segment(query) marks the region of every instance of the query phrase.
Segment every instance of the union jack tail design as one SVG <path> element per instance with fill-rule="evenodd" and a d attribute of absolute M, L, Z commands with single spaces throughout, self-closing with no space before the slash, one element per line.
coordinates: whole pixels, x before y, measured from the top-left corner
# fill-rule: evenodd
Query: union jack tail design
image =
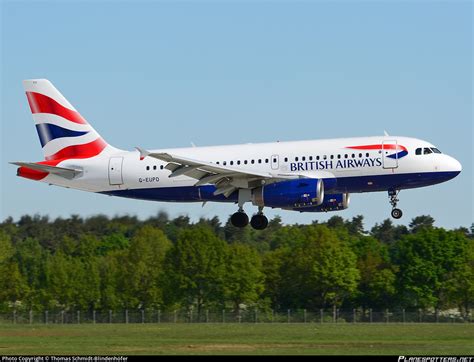
<path fill-rule="evenodd" d="M 100 154 L 108 145 L 104 140 L 54 86 L 46 79 L 24 80 L 23 82 L 26 94 L 33 117 L 44 155 L 45 159 L 48 163 L 55 164 L 67 159 L 80 159 L 93 157 Z"/>

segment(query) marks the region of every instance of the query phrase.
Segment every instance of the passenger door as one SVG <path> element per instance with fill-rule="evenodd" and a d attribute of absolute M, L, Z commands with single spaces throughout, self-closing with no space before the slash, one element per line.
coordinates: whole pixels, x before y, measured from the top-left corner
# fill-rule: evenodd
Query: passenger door
<path fill-rule="evenodd" d="M 110 185 L 119 185 L 123 184 L 122 171 L 123 157 L 111 157 L 109 160 L 108 175 L 109 173 L 109 181 Z"/>
<path fill-rule="evenodd" d="M 382 144 L 382 160 L 383 168 L 386 169 L 393 169 L 398 167 L 398 145 L 396 140 L 392 140 L 394 141 L 384 141 Z"/>

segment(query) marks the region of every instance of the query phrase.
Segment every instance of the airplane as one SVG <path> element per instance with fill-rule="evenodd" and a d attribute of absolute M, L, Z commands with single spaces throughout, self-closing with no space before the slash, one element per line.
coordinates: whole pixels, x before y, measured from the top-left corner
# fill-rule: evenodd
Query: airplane
<path fill-rule="evenodd" d="M 402 218 L 402 211 L 397 207 L 399 191 L 438 184 L 454 178 L 461 172 L 462 166 L 456 159 L 441 152 L 431 143 L 415 138 L 390 136 L 386 133 L 382 136 L 233 145 L 148 150 L 138 147 L 133 151 L 125 151 L 108 144 L 52 84 L 46 79 L 23 80 L 24 86 L 44 155 L 44 160 L 39 162 L 10 162 L 18 166 L 17 175 L 25 178 L 59 186 L 108 195 L 145 200 L 174 202 L 227 202 L 237 204 L 238 210 L 231 217 L 231 223 L 238 228 L 249 225 L 249 219 L 243 208 L 248 201 L 258 208 L 250 220 L 253 229 L 261 230 L 267 228 L 268 220 L 263 212 L 264 207 L 305 212 L 325 212 L 341 210 L 349 207 L 351 193 L 388 192 L 392 218 Z"/>

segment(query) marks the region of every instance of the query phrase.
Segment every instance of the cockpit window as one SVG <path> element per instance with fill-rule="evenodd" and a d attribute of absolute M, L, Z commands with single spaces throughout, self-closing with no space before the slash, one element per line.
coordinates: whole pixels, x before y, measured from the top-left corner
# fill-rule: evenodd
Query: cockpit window
<path fill-rule="evenodd" d="M 415 150 L 415 154 L 418 155 L 420 155 L 425 154 L 423 155 L 435 153 L 437 154 L 441 154 L 442 152 L 438 149 L 434 147 L 429 147 L 431 148 L 426 147 L 424 148 L 418 148 Z"/>

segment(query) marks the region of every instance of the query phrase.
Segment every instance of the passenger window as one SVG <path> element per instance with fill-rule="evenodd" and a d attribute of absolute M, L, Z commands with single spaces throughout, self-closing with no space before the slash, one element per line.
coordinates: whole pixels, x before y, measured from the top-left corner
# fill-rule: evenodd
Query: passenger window
<path fill-rule="evenodd" d="M 355 158 L 356 157 L 355 154 L 350 155 L 353 157 L 351 158 Z"/>
<path fill-rule="evenodd" d="M 331 160 L 334 159 L 334 155 L 330 155 L 330 158 Z"/>
<path fill-rule="evenodd" d="M 296 162 L 300 159 L 298 157 L 295 157 L 295 162 Z"/>
<path fill-rule="evenodd" d="M 258 163 L 261 164 L 262 162 L 262 160 L 260 159 L 258 159 Z"/>
<path fill-rule="evenodd" d="M 427 154 L 431 154 L 432 152 L 430 148 L 424 148 L 424 154 L 426 155 Z"/>
<path fill-rule="evenodd" d="M 150 170 L 150 166 L 146 166 L 146 170 L 149 171 Z"/>
<path fill-rule="evenodd" d="M 224 167 L 225 166 L 227 162 L 225 160 L 223 163 Z"/>
<path fill-rule="evenodd" d="M 346 160 L 348 158 L 348 154 L 346 154 L 344 156 Z"/>
<path fill-rule="evenodd" d="M 248 163 L 248 161 L 246 160 L 244 160 L 244 164 L 247 165 Z"/>
<path fill-rule="evenodd" d="M 265 159 L 265 163 L 269 163 L 269 159 L 267 159 L 269 158 Z"/>
<path fill-rule="evenodd" d="M 288 158 L 286 156 L 284 159 L 284 162 L 288 162 Z"/>
<path fill-rule="evenodd" d="M 327 155 L 324 155 L 323 158 L 325 161 L 327 159 Z"/>
<path fill-rule="evenodd" d="M 366 157 L 369 157 L 369 153 L 366 153 Z"/>
<path fill-rule="evenodd" d="M 157 166 L 155 164 L 153 167 L 153 170 L 156 170 L 157 168 Z"/>
<path fill-rule="evenodd" d="M 422 153 L 422 148 L 417 148 L 415 152 L 416 155 L 421 155 Z"/>
<path fill-rule="evenodd" d="M 255 162 L 256 161 L 252 159 L 251 162 L 251 164 L 254 164 Z"/>
<path fill-rule="evenodd" d="M 305 161 L 306 159 L 306 157 L 304 155 L 302 158 L 302 161 Z"/>
<path fill-rule="evenodd" d="M 237 163 L 237 165 L 240 165 L 240 160 L 238 160 Z"/>
<path fill-rule="evenodd" d="M 363 157 L 362 153 L 359 153 L 359 158 L 362 158 Z"/>
<path fill-rule="evenodd" d="M 313 156 L 309 156 L 309 160 L 312 161 L 313 160 Z"/>
<path fill-rule="evenodd" d="M 316 160 L 320 160 L 320 156 L 318 156 L 320 155 L 316 156 Z"/>
<path fill-rule="evenodd" d="M 339 155 L 338 153 L 337 158 L 340 159 L 341 157 L 340 153 Z"/>
<path fill-rule="evenodd" d="M 163 170 L 164 168 L 163 164 L 162 166 L 161 164 L 160 169 Z"/>

